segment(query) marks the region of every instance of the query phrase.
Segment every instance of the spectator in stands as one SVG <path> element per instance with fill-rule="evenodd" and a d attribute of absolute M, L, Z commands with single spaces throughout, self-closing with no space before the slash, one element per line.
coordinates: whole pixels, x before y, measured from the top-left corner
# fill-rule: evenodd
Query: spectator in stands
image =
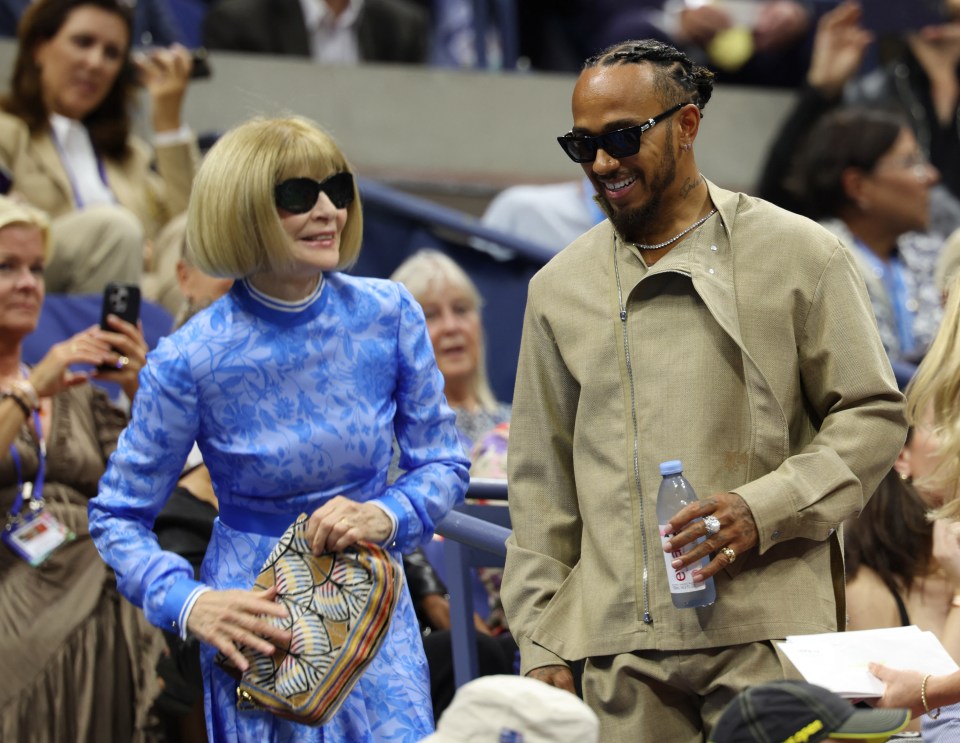
<path fill-rule="evenodd" d="M 0 196 L 0 506 L 5 522 L 19 509 L 21 519 L 43 501 L 42 518 L 51 517 L 76 535 L 34 566 L 3 544 L 0 551 L 0 738 L 5 741 L 127 741 L 138 739 L 157 690 L 154 668 L 163 647 L 161 633 L 148 625 L 139 610 L 117 594 L 115 576 L 99 557 L 88 533 L 87 506 L 127 420 L 123 412 L 111 405 L 104 391 L 88 382 L 89 373 L 70 371 L 71 364 L 127 364 L 95 376 L 121 383 L 131 399 L 137 391 L 137 374 L 145 362 L 146 344 L 137 327 L 115 319 L 110 333 L 92 327 L 53 345 L 37 364 L 30 369 L 21 362 L 22 339 L 36 328 L 45 294 L 44 271 L 50 248 L 47 218 L 29 207 Z M 57 532 L 53 524 L 46 523 L 48 535 Z"/>
<path fill-rule="evenodd" d="M 233 283 L 233 279 L 210 276 L 197 266 L 184 234 L 182 241 L 180 255 L 176 265 L 176 275 L 179 293 L 183 298 L 183 303 L 175 318 L 175 328 L 179 328 L 190 318 L 228 292 Z M 178 221 L 186 218 L 184 214 Z"/>
<path fill-rule="evenodd" d="M 555 253 L 605 218 L 604 214 L 595 201 L 596 192 L 589 180 L 585 179 L 553 184 L 511 186 L 500 192 L 489 204 L 482 217 L 483 225 L 541 245 Z"/>
<path fill-rule="evenodd" d="M 954 610 L 960 611 L 952 602 L 954 595 L 960 592 L 960 544 L 955 523 L 949 520 L 928 521 L 927 513 L 944 505 L 944 492 L 938 488 L 930 490 L 923 485 L 924 478 L 936 467 L 940 437 L 933 431 L 929 415 L 912 429 L 893 468 L 860 514 L 845 523 L 845 540 L 848 629 L 856 630 L 917 624 L 921 629 L 933 631 L 955 657 L 960 658 L 960 614 L 948 621 Z"/>
<path fill-rule="evenodd" d="M 150 243 L 169 219 L 186 209 L 197 157 L 196 140 L 180 119 L 191 67 L 189 52 L 181 46 L 154 50 L 135 59 L 130 56 L 131 18 L 129 7 L 120 0 L 38 0 L 27 9 L 20 26 L 19 44 L 9 92 L 0 102 L 0 164 L 10 171 L 14 193 L 51 215 L 55 250 L 47 274 L 48 291 L 66 293 L 98 293 L 111 279 L 141 283 L 146 298 L 155 300 L 175 277 L 155 275 L 150 269 L 168 245 Z M 132 134 L 129 108 L 138 80 L 150 94 L 156 146 L 156 162 L 144 143 Z"/>
<path fill-rule="evenodd" d="M 933 513 L 935 518 L 956 521 L 960 518 L 960 431 L 956 423 L 960 420 L 960 353 L 960 284 L 956 280 L 950 287 L 944 317 L 936 337 L 907 390 L 907 418 L 914 427 L 927 426 L 936 440 L 934 465 L 914 474 L 914 484 L 918 489 L 943 495 L 944 504 Z M 909 707 L 916 716 L 927 715 L 923 721 L 923 740 L 956 741 L 960 727 L 960 672 L 944 676 L 932 676 L 909 670 L 896 670 L 874 663 L 870 668 L 885 684 L 880 706 Z M 951 526 L 952 536 L 956 535 L 956 523 Z"/>
<path fill-rule="evenodd" d="M 458 264 L 440 251 L 424 248 L 408 258 L 394 272 L 390 278 L 405 285 L 423 309 L 438 365 L 444 378 L 444 391 L 448 402 L 456 414 L 456 424 L 465 450 L 471 453 L 471 475 L 481 477 L 506 478 L 507 442 L 509 434 L 510 404 L 496 400 L 489 384 L 486 365 L 486 348 L 481 317 L 482 298 L 475 284 Z M 499 632 L 507 629 L 500 602 L 499 592 L 502 570 L 484 568 L 480 572 L 490 603 L 492 628 Z"/>
<path fill-rule="evenodd" d="M 334 141 L 311 122 L 299 118 L 253 119 L 224 134 L 207 154 L 199 170 L 188 214 L 188 240 L 197 264 L 210 274 L 237 278 L 230 292 L 158 345 L 143 373 L 131 420 L 90 505 L 91 533 L 106 562 L 117 566 L 119 590 L 143 606 L 148 619 L 158 626 L 200 639 L 209 738 L 278 741 L 362 740 L 427 734 L 432 728 L 426 662 L 409 593 L 403 590 L 377 655 L 323 728 L 311 728 L 259 711 L 237 711 L 235 679 L 213 662 L 218 650 L 242 672 L 249 666 L 238 644 L 269 655 L 288 645 L 291 635 L 263 617 L 286 617 L 287 611 L 275 602 L 276 588 L 251 592 L 250 587 L 284 531 L 299 513 L 309 513 L 305 534 L 315 553 L 341 550 L 362 540 L 388 545 L 396 558 L 431 538 L 435 525 L 463 496 L 469 475 L 420 309 L 406 290 L 391 282 L 346 275 L 361 249 L 362 212 L 350 164 Z M 194 442 L 201 448 L 220 508 L 198 582 L 187 560 L 159 548 L 148 528 L 171 494 Z M 387 485 L 393 436 L 399 442 L 404 475 Z"/>
<path fill-rule="evenodd" d="M 912 128 L 924 155 L 941 173 L 943 185 L 933 190 L 931 230 L 945 236 L 960 226 L 960 129 L 960 78 L 957 73 L 960 54 L 960 0 L 948 0 L 945 4 L 953 20 L 906 35 L 896 43 L 882 66 L 862 78 L 856 77 L 875 38 L 863 25 L 861 6 L 853 0 L 848 0 L 822 16 L 817 26 L 809 68 L 795 107 L 787 117 L 769 152 L 758 188 L 760 196 L 786 208 L 803 213 L 803 206 L 790 191 L 786 182 L 795 153 L 818 119 L 837 106 L 852 103 L 900 108 Z"/>
<path fill-rule="evenodd" d="M 457 415 L 456 423 L 464 448 L 468 451 L 486 434 L 510 419 L 510 405 L 495 399 L 489 384 L 486 367 L 486 354 L 481 317 L 482 299 L 473 281 L 452 259 L 437 250 L 425 249 L 419 251 L 402 263 L 392 274 L 391 279 L 402 283 L 411 293 L 423 309 L 437 362 L 444 379 L 444 394 Z"/>
<path fill-rule="evenodd" d="M 167 46 L 183 42 L 183 34 L 168 0 L 130 0 L 127 4 L 132 8 L 133 18 L 133 29 L 132 42 L 134 46 Z M 0 37 L 16 37 L 20 17 L 33 0 L 0 0 Z"/>
<path fill-rule="evenodd" d="M 427 61 L 429 38 L 428 16 L 417 4 L 402 0 L 219 0 L 205 16 L 203 28 L 204 45 L 210 49 L 311 58 L 319 63 L 354 64 L 361 62 L 402 63 L 422 63 Z"/>
<path fill-rule="evenodd" d="M 884 346 L 902 382 L 908 379 L 934 337 L 941 316 L 940 297 L 934 282 L 934 270 L 943 239 L 938 236 L 921 234 L 929 223 L 929 190 L 939 179 L 939 172 L 926 159 L 905 119 L 893 111 L 858 107 L 842 107 L 826 115 L 815 125 L 795 161 L 792 182 L 808 214 L 837 235 L 850 249 L 868 289 Z"/>
<path fill-rule="evenodd" d="M 932 429 L 929 415 L 912 429 L 893 468 L 858 516 L 848 519 L 844 526 L 846 584 L 847 630 L 860 630 L 914 625 L 934 633 L 953 656 L 960 660 L 960 610 L 954 598 L 960 591 L 960 524 L 950 519 L 928 520 L 928 512 L 943 505 L 945 493 L 938 489 L 928 490 L 923 484 L 924 478 L 935 468 L 938 458 L 939 438 Z"/>

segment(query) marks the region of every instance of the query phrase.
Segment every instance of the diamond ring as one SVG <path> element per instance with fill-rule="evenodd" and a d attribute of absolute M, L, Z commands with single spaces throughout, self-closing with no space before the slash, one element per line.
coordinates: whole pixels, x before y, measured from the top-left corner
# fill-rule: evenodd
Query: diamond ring
<path fill-rule="evenodd" d="M 729 564 L 733 564 L 736 560 L 737 556 L 736 552 L 732 549 L 728 547 L 724 547 L 718 551 L 723 554 L 727 559 Z"/>
<path fill-rule="evenodd" d="M 713 515 L 708 515 L 702 519 L 707 536 L 713 536 L 717 534 L 721 527 L 719 519 Z"/>
<path fill-rule="evenodd" d="M 122 369 L 130 363 L 130 361 L 128 357 L 124 355 L 120 355 L 116 363 L 116 369 Z"/>

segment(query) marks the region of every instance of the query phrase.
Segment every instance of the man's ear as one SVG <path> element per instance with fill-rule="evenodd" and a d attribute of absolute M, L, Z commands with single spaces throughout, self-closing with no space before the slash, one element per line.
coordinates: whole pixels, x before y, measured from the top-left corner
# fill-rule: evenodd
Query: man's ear
<path fill-rule="evenodd" d="M 694 104 L 685 105 L 678 113 L 677 117 L 679 128 L 679 143 L 681 146 L 686 145 L 691 145 L 695 140 L 698 133 L 701 117 L 701 113 L 699 107 Z M 683 148 L 689 150 L 689 146 Z"/>

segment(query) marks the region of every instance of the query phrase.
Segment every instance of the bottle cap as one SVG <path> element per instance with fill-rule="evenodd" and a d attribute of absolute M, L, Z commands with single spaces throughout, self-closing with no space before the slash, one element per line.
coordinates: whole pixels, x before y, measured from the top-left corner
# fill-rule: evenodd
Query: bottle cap
<path fill-rule="evenodd" d="M 659 465 L 660 473 L 663 476 L 678 474 L 682 472 L 683 468 L 681 460 L 671 460 L 663 462 Z"/>

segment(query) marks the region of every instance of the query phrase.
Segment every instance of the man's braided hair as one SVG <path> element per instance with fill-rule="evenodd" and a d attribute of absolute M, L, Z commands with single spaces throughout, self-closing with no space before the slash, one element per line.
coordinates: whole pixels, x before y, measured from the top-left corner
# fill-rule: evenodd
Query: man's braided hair
<path fill-rule="evenodd" d="M 587 59 L 582 66 L 584 70 L 595 67 L 628 64 L 650 63 L 656 67 L 655 85 L 657 92 L 665 102 L 681 103 L 689 101 L 695 103 L 702 111 L 712 95 L 714 73 L 705 67 L 696 64 L 683 52 L 666 43 L 651 39 L 620 42 L 610 46 Z"/>

